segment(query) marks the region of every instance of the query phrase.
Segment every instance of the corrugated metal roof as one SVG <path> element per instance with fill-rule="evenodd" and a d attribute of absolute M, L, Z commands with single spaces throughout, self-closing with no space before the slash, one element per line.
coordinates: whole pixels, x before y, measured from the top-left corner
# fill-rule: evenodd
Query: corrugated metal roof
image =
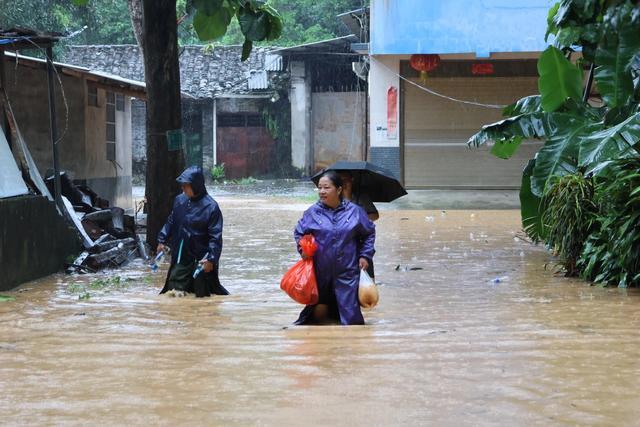
<path fill-rule="evenodd" d="M 50 46 L 65 36 L 61 33 L 55 32 L 45 32 L 28 28 L 18 28 L 4 29 L 0 28 L 0 45 L 3 45 L 3 48 L 11 50 L 30 49 L 46 47 Z"/>
<path fill-rule="evenodd" d="M 273 54 L 265 54 L 265 61 L 264 66 L 266 71 L 283 71 L 283 61 L 281 55 Z"/>
<path fill-rule="evenodd" d="M 67 70 L 82 74 L 93 80 L 99 81 L 100 83 L 109 84 L 116 86 L 124 86 L 132 90 L 137 91 L 143 94 L 146 92 L 146 86 L 144 82 L 123 78 L 109 73 L 92 70 L 88 68 L 80 66 L 57 62 L 54 61 L 54 66 L 63 72 Z M 21 55 L 10 52 L 5 52 L 5 56 L 15 59 L 17 58 L 18 63 L 22 62 L 41 65 L 39 66 L 46 67 L 46 62 L 44 59 Z"/>
<path fill-rule="evenodd" d="M 269 84 L 268 75 L 266 70 L 252 70 L 247 73 L 247 84 L 249 90 L 263 90 L 269 88 Z"/>

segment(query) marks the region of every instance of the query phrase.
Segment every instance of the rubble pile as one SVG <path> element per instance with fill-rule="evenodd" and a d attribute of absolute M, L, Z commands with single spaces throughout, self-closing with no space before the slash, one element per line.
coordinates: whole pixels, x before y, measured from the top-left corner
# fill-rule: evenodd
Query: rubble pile
<path fill-rule="evenodd" d="M 102 198 L 87 186 L 73 183 L 65 172 L 60 172 L 61 194 L 69 201 L 74 211 L 69 213 L 77 218 L 72 218 L 75 224 L 80 224 L 79 231 L 83 237 L 85 249 L 72 263 L 67 264 L 66 273 L 83 272 L 94 272 L 103 268 L 120 266 L 137 257 L 148 259 L 148 252 L 144 242 L 137 233 L 135 217 L 126 213 L 121 207 L 110 207 L 109 201 Z M 47 187 L 53 192 L 54 181 L 52 175 L 46 178 Z"/>

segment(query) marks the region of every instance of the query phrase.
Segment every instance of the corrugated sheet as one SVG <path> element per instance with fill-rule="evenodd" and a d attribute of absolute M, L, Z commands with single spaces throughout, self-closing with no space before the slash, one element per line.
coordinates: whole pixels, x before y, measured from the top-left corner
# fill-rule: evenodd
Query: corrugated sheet
<path fill-rule="evenodd" d="M 271 54 L 265 54 L 265 63 L 264 68 L 268 71 L 283 71 L 283 63 L 281 55 Z"/>
<path fill-rule="evenodd" d="M 268 75 L 266 70 L 261 70 L 257 71 L 252 69 L 248 74 L 247 82 L 249 90 L 259 90 L 268 89 L 269 85 L 268 79 Z"/>

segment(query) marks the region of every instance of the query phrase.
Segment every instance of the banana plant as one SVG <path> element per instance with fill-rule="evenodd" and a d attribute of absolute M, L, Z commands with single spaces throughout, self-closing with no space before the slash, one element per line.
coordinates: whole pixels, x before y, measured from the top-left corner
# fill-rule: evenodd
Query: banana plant
<path fill-rule="evenodd" d="M 485 126 L 468 140 L 468 145 L 477 147 L 490 141 L 494 142 L 491 152 L 499 158 L 509 159 L 527 139 L 544 140 L 544 144 L 523 172 L 522 184 L 529 187 L 521 190 L 521 205 L 523 226 L 535 241 L 545 234 L 535 216 L 540 214 L 540 201 L 553 178 L 581 171 L 593 174 L 606 174 L 611 160 L 640 156 L 640 7 L 632 0 L 607 1 L 563 0 L 552 7 L 549 13 L 547 35 L 555 36 L 555 42 L 542 53 L 538 61 L 538 87 L 540 94 L 523 98 L 503 110 L 504 120 Z M 593 79 L 603 102 L 592 105 L 588 102 Z M 569 58 L 577 50 L 582 51 L 582 58 L 574 64 Z M 583 69 L 590 66 L 590 77 L 583 83 Z"/>

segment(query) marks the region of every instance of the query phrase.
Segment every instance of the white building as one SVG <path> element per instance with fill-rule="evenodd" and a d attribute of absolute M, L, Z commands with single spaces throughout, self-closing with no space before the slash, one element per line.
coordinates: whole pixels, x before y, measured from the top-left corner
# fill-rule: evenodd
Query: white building
<path fill-rule="evenodd" d="M 501 119 L 501 106 L 512 103 L 521 97 L 537 93 L 537 58 L 546 45 L 544 40 L 547 14 L 553 2 L 546 0 L 488 0 L 480 2 L 461 0 L 371 0 L 370 15 L 369 130 L 370 139 L 369 160 L 396 172 L 407 188 L 474 188 L 491 189 L 519 187 L 523 167 L 540 147 L 539 143 L 525 142 L 513 159 L 500 160 L 489 153 L 490 146 L 471 150 L 464 144 L 481 126 Z M 410 64 L 412 55 L 437 54 L 441 63 L 424 79 Z"/>

